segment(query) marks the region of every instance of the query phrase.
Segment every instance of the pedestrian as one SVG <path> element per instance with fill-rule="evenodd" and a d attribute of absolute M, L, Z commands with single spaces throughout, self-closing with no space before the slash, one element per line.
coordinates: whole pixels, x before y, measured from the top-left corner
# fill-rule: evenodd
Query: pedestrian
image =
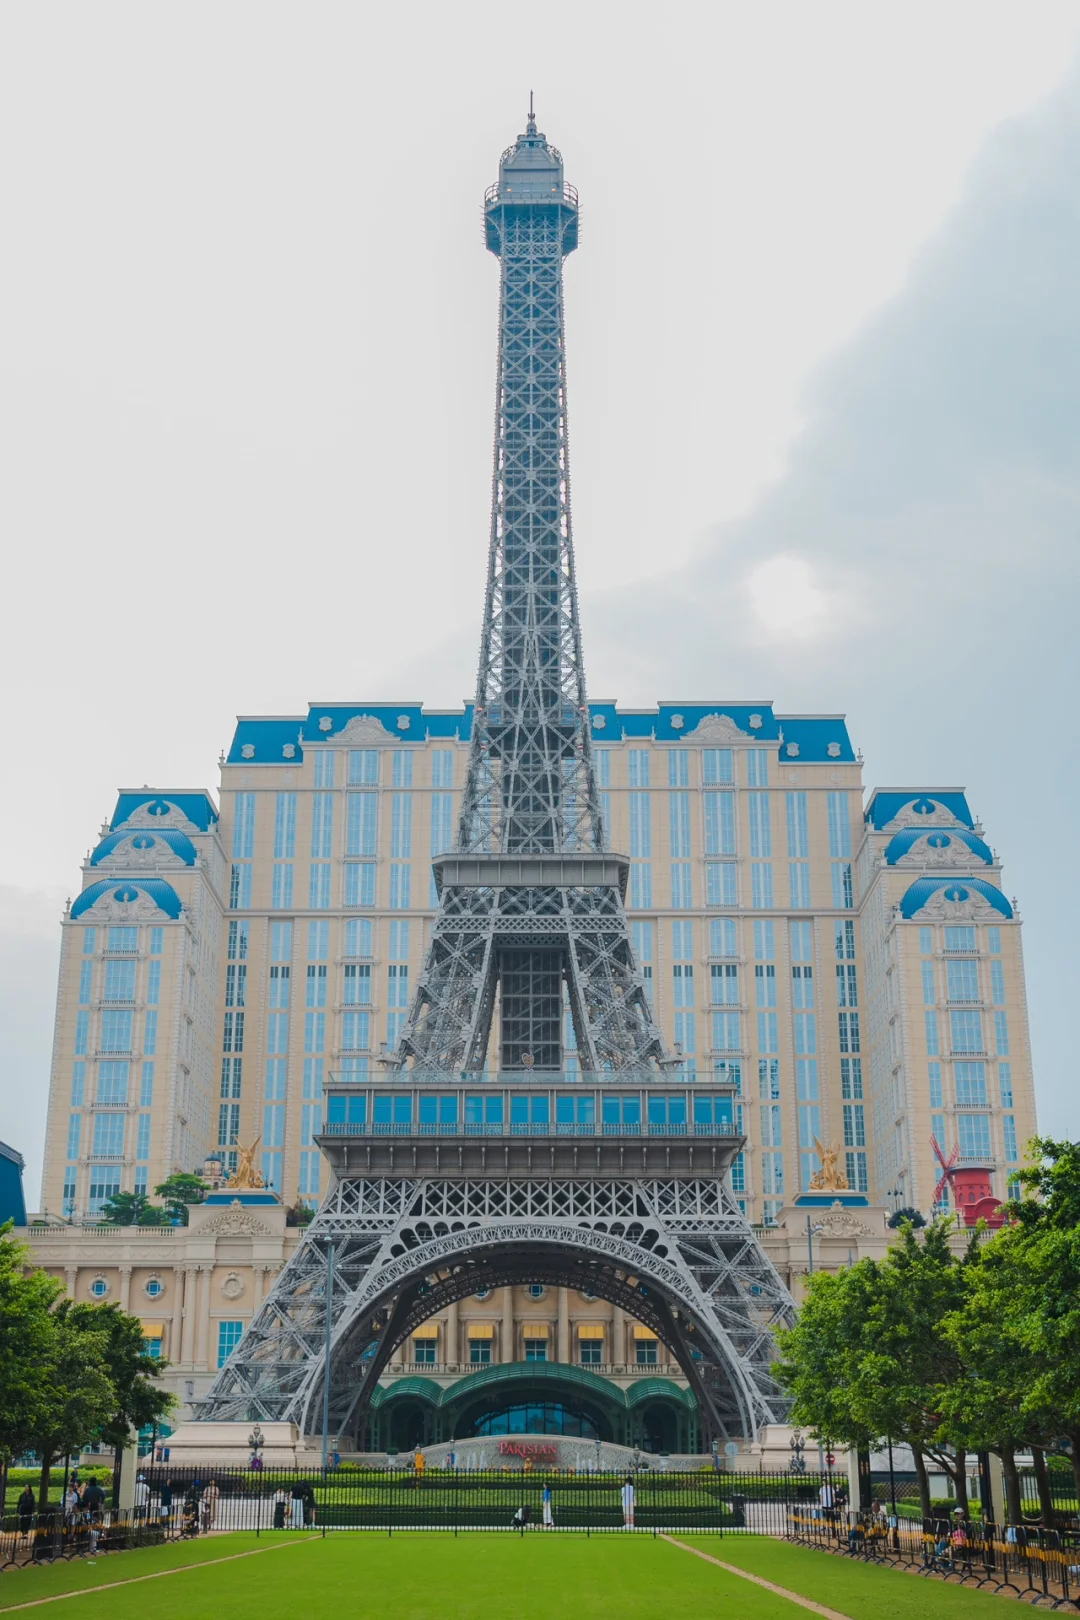
<path fill-rule="evenodd" d="M 291 1527 L 295 1529 L 303 1529 L 305 1522 L 305 1508 L 304 1485 L 302 1481 L 298 1479 L 293 1482 L 291 1490 Z"/>
<path fill-rule="evenodd" d="M 160 1492 L 159 1517 L 163 1526 L 168 1527 L 171 1521 L 173 1509 L 173 1489 L 171 1477 L 162 1484 Z"/>
<path fill-rule="evenodd" d="M 305 1522 L 309 1527 L 314 1527 L 316 1520 L 316 1497 L 314 1487 L 310 1481 L 306 1481 L 304 1485 L 303 1498 Z"/>
<path fill-rule="evenodd" d="M 636 1497 L 635 1489 L 632 1477 L 628 1475 L 622 1487 L 621 1494 L 624 1528 L 633 1529 Z"/>
<path fill-rule="evenodd" d="M 65 1522 L 69 1525 L 73 1524 L 80 1510 L 80 1497 L 77 1485 L 73 1479 L 64 1494 L 63 1502 Z"/>
<path fill-rule="evenodd" d="M 35 1515 L 36 1505 L 34 1493 L 31 1484 L 27 1482 L 17 1501 L 17 1507 L 19 1530 L 23 1536 L 29 1536 Z"/>
<path fill-rule="evenodd" d="M 289 1498 L 283 1487 L 279 1486 L 273 1497 L 273 1529 L 278 1530 L 284 1530 L 286 1526 L 286 1520 L 289 1507 Z"/>
<path fill-rule="evenodd" d="M 523 1529 L 528 1526 L 531 1520 L 531 1510 L 528 1504 L 523 1504 L 516 1512 L 512 1521 L 515 1528 Z"/>
<path fill-rule="evenodd" d="M 422 1449 L 418 1448 L 414 1457 L 414 1467 L 415 1471 L 418 1476 L 423 1476 L 426 1466 L 426 1458 Z"/>
<path fill-rule="evenodd" d="M 136 1517 L 141 1519 L 147 1516 L 150 1500 L 150 1492 L 144 1474 L 140 1473 L 137 1478 L 134 1490 L 134 1508 Z"/>
<path fill-rule="evenodd" d="M 100 1529 L 106 1502 L 105 1492 L 97 1481 L 96 1476 L 90 1476 L 87 1480 L 81 1496 L 81 1507 L 90 1526 L 90 1551 L 92 1556 L 96 1552 L 100 1535 Z"/>
<path fill-rule="evenodd" d="M 206 1486 L 202 1498 L 201 1511 L 202 1527 L 205 1534 L 215 1527 L 217 1509 L 220 1496 L 220 1491 L 216 1481 L 213 1477 Z"/>
<path fill-rule="evenodd" d="M 836 1503 L 836 1495 L 831 1481 L 827 1480 L 821 1486 L 819 1492 L 819 1514 L 825 1520 L 831 1522 L 834 1516 Z"/>
<path fill-rule="evenodd" d="M 550 1483 L 545 1482 L 542 1493 L 542 1518 L 544 1528 L 548 1529 L 553 1528 L 552 1494 Z"/>

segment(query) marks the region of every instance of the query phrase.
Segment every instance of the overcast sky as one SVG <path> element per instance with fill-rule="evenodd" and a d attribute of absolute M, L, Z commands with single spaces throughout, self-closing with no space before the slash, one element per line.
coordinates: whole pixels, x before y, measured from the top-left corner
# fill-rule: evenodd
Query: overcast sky
<path fill-rule="evenodd" d="M 548 4 L 541 20 L 501 5 L 49 4 L 16 0 L 0 12 L 0 527 L 7 554 L 3 658 L 7 791 L 0 800 L 0 1135 L 28 1156 L 27 1195 L 37 1201 L 61 907 L 120 785 L 211 786 L 237 712 L 289 712 L 321 697 L 459 701 L 472 689 L 488 520 L 497 266 L 482 250 L 479 202 L 536 89 L 538 117 L 582 194 L 582 246 L 567 270 L 575 523 L 591 692 L 630 703 L 682 697 L 771 697 L 782 710 L 845 710 L 870 784 L 965 784 L 1023 913 L 1038 1090 L 1046 1128 L 1080 1134 L 1071 1034 L 1080 887 L 1070 811 L 1080 787 L 1066 704 L 1076 689 L 1077 526 L 1080 515 L 1080 72 L 1080 3 L 1008 3 Z"/>

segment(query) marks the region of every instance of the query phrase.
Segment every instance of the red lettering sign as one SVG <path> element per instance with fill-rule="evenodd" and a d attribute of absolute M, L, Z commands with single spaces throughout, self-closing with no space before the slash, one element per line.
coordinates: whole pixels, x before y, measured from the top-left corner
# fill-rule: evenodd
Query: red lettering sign
<path fill-rule="evenodd" d="M 527 1443 L 505 1440 L 498 1443 L 498 1454 L 504 1456 L 518 1456 L 524 1459 L 535 1461 L 555 1461 L 558 1455 L 557 1447 L 553 1444 Z"/>

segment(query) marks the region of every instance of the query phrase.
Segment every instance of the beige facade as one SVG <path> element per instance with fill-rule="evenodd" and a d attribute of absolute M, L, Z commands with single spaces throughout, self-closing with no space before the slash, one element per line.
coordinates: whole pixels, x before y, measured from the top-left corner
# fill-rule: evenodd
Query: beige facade
<path fill-rule="evenodd" d="M 840 716 L 777 716 L 768 704 L 662 704 L 650 712 L 591 705 L 595 761 L 609 845 L 629 855 L 628 918 L 659 1021 L 688 1074 L 732 1082 L 745 1144 L 732 1173 L 733 1189 L 753 1223 L 767 1227 L 818 1168 L 816 1140 L 837 1147 L 851 1185 L 880 1203 L 931 1208 L 937 1177 L 930 1135 L 961 1164 L 984 1157 L 997 1196 L 1035 1124 L 1019 923 L 1000 890 L 1000 866 L 975 828 L 961 790 L 881 789 L 862 812 L 862 771 Z M 314 705 L 305 717 L 241 720 L 220 778 L 220 814 L 208 794 L 183 790 L 125 791 L 84 872 L 85 888 L 65 917 L 42 1206 L 49 1211 L 92 1220 L 110 1190 L 142 1187 L 259 1138 L 263 1175 L 286 1202 L 318 1202 L 327 1171 L 317 1147 L 325 1076 L 378 1072 L 380 1056 L 395 1045 L 421 970 L 435 904 L 430 859 L 453 843 L 468 750 L 469 711 L 425 711 L 418 705 Z M 566 1016 L 566 1068 L 577 1066 L 570 1018 Z"/>

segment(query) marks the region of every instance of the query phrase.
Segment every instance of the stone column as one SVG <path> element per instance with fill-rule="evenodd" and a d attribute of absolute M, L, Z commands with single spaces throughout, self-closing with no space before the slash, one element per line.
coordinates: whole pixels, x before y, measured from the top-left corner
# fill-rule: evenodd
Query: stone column
<path fill-rule="evenodd" d="M 181 1363 L 186 1366 L 193 1366 L 195 1359 L 195 1335 L 197 1310 L 196 1301 L 196 1279 L 199 1267 L 195 1266 L 186 1266 L 183 1270 L 184 1283 L 183 1324 Z"/>
<path fill-rule="evenodd" d="M 182 1356 L 184 1286 L 185 1273 L 182 1267 L 176 1265 L 173 1269 L 173 1291 L 172 1322 L 168 1352 L 169 1359 L 177 1363 L 181 1362 Z"/>
<path fill-rule="evenodd" d="M 73 1299 L 76 1297 L 76 1291 L 78 1272 L 79 1267 L 70 1265 L 65 1268 L 65 1273 L 66 1285 L 68 1293 Z"/>
<path fill-rule="evenodd" d="M 209 1365 L 210 1314 L 212 1273 L 213 1268 L 210 1264 L 199 1268 L 201 1275 L 201 1284 L 199 1306 L 198 1341 L 198 1352 L 197 1361 L 201 1370 L 207 1370 Z"/>
<path fill-rule="evenodd" d="M 570 1337 L 569 1308 L 568 1290 L 562 1286 L 558 1292 L 558 1320 L 557 1339 L 554 1360 L 570 1364 L 573 1359 L 572 1347 Z"/>
<path fill-rule="evenodd" d="M 120 1266 L 120 1306 L 125 1313 L 129 1312 L 130 1304 L 130 1290 L 133 1267 L 129 1265 Z"/>
<path fill-rule="evenodd" d="M 448 1306 L 446 1314 L 442 1359 L 444 1363 L 459 1363 L 461 1359 L 459 1338 L 460 1332 L 458 1310 L 458 1302 L 455 1301 Z"/>
<path fill-rule="evenodd" d="M 257 1313 L 264 1296 L 265 1280 L 267 1268 L 262 1265 L 252 1265 L 252 1310 L 253 1316 Z"/>
<path fill-rule="evenodd" d="M 614 1306 L 612 1310 L 611 1339 L 611 1363 L 625 1364 L 627 1360 L 626 1316 L 620 1307 Z"/>
<path fill-rule="evenodd" d="M 513 1294 L 513 1288 L 508 1286 L 502 1289 L 502 1318 L 500 1352 L 500 1362 L 505 1364 L 515 1360 L 515 1340 Z"/>

